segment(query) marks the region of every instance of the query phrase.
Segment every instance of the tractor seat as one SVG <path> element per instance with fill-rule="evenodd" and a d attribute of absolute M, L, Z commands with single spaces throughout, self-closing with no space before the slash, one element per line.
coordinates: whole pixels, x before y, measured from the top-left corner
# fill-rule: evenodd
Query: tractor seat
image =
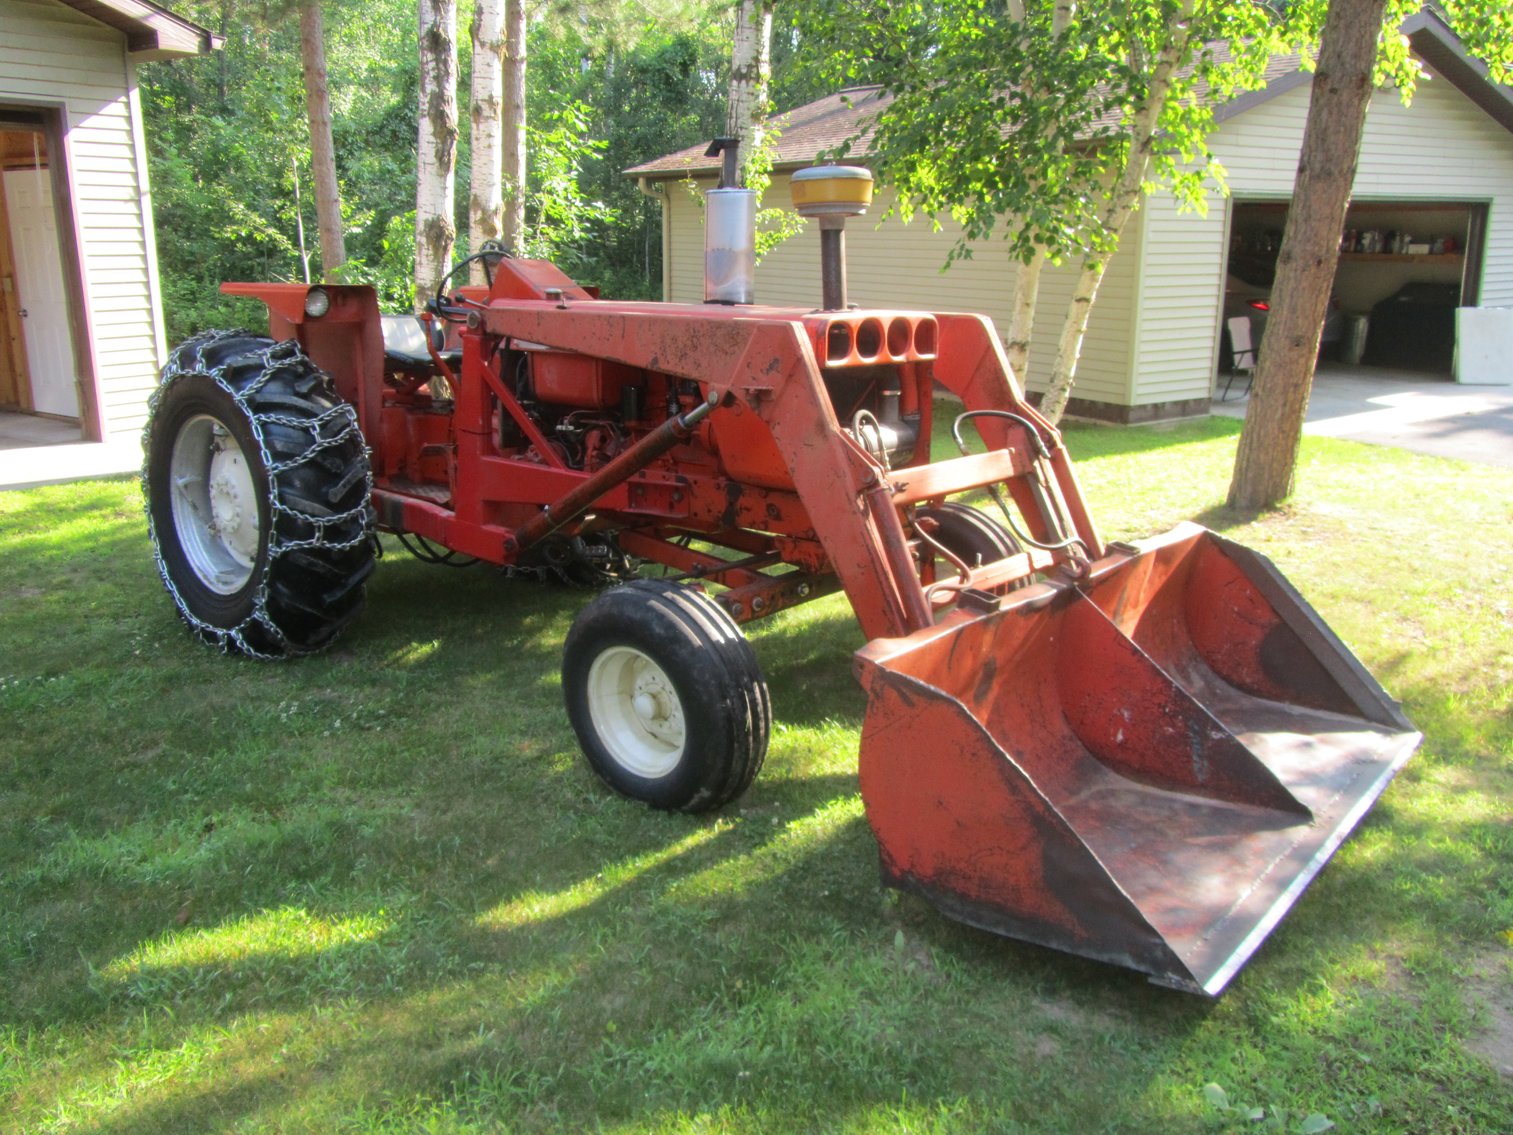
<path fill-rule="evenodd" d="M 410 372 L 431 370 L 432 362 L 426 341 L 426 327 L 415 315 L 380 315 L 386 365 L 391 369 Z M 439 327 L 432 330 L 441 359 L 454 369 L 461 363 L 461 348 L 441 349 L 445 331 Z"/>

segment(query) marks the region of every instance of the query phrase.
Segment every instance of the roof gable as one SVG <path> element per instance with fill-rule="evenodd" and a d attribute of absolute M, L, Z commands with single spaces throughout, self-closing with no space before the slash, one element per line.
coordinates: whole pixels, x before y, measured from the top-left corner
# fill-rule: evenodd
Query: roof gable
<path fill-rule="evenodd" d="M 862 86 L 846 89 L 774 117 L 772 124 L 778 134 L 775 145 L 774 164 L 780 168 L 811 163 L 818 153 L 835 147 L 856 134 L 862 121 L 885 101 L 878 86 Z M 712 159 L 706 154 L 707 142 L 698 144 L 625 170 L 627 176 L 665 177 L 719 171 L 719 159 Z"/>

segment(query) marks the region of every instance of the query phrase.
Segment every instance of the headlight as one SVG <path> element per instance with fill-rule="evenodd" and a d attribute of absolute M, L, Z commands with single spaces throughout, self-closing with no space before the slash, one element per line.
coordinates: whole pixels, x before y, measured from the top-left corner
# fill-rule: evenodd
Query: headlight
<path fill-rule="evenodd" d="M 307 293 L 304 303 L 304 310 L 307 317 L 314 318 L 322 317 L 330 311 L 331 302 L 329 293 L 322 287 L 313 287 Z"/>

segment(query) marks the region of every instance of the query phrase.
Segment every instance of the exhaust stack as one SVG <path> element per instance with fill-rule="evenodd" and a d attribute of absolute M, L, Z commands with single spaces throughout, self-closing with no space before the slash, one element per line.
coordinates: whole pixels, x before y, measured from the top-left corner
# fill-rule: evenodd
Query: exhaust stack
<path fill-rule="evenodd" d="M 871 172 L 861 167 L 828 164 L 799 170 L 791 178 L 791 189 L 795 207 L 802 217 L 819 219 L 821 241 L 822 309 L 829 311 L 845 310 L 847 306 L 847 287 L 844 226 L 847 217 L 864 214 L 871 202 L 873 183 Z"/>
<path fill-rule="evenodd" d="M 739 188 L 739 139 L 723 137 L 714 140 L 706 152 L 707 157 L 723 156 L 722 172 L 718 187 L 706 193 L 705 302 L 729 304 L 750 304 L 754 302 L 755 240 L 757 195 L 755 191 Z"/>

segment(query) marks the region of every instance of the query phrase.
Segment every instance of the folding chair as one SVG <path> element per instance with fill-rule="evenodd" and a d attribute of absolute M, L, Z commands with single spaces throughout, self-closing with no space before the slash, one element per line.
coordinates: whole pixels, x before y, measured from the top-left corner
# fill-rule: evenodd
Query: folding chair
<path fill-rule="evenodd" d="M 1236 316 L 1225 320 L 1231 343 L 1231 365 L 1221 400 L 1228 400 L 1231 388 L 1237 378 L 1243 373 L 1246 381 L 1242 394 L 1248 394 L 1253 379 L 1257 356 L 1252 337 L 1252 323 L 1248 316 Z"/>

